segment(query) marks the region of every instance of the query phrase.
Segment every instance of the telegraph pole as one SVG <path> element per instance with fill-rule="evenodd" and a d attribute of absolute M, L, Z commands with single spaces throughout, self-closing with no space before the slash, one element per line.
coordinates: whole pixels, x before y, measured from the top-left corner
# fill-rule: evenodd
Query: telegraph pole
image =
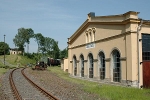
<path fill-rule="evenodd" d="M 4 47 L 4 66 L 5 64 L 5 45 Z M 4 45 L 5 43 L 5 37 L 6 35 L 4 33 Z"/>

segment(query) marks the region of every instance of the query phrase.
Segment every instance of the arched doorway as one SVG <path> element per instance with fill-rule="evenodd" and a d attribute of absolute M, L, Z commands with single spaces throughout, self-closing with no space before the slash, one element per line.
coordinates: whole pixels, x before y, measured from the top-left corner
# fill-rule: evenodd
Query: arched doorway
<path fill-rule="evenodd" d="M 105 56 L 103 52 L 100 52 L 98 55 L 98 59 L 99 63 L 98 61 L 99 64 L 98 65 L 100 78 L 101 80 L 105 79 Z"/>
<path fill-rule="evenodd" d="M 120 58 L 120 54 L 118 50 L 113 50 L 112 55 L 112 61 L 113 67 L 112 65 L 113 69 L 113 81 L 116 82 L 120 82 L 121 80 L 121 69 Z"/>
<path fill-rule="evenodd" d="M 93 55 L 90 53 L 88 56 L 89 68 L 89 78 L 93 78 Z"/>
<path fill-rule="evenodd" d="M 74 72 L 74 76 L 78 75 L 77 74 L 77 61 L 76 56 L 73 56 L 73 64 Z"/>
<path fill-rule="evenodd" d="M 81 73 L 81 77 L 84 77 L 84 59 L 83 55 L 80 55 L 80 61 Z"/>

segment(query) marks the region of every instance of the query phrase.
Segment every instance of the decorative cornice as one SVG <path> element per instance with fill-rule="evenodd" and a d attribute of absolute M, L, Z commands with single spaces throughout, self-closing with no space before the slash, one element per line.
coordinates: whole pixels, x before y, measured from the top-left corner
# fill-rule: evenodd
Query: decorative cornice
<path fill-rule="evenodd" d="M 129 11 L 123 14 L 113 15 L 101 16 L 94 16 L 97 17 L 107 18 L 111 17 L 112 19 L 112 17 L 125 16 L 132 13 L 135 14 L 139 14 L 139 12 L 131 11 Z"/>
<path fill-rule="evenodd" d="M 68 43 L 71 44 L 76 38 L 80 32 L 86 28 L 88 22 L 88 18 L 76 31 L 69 39 L 68 37 Z"/>
<path fill-rule="evenodd" d="M 102 39 L 96 40 L 95 43 L 105 41 L 117 38 L 121 37 L 125 35 L 133 33 L 138 33 L 135 31 L 130 31 L 116 35 L 112 36 Z"/>
<path fill-rule="evenodd" d="M 129 18 L 121 21 L 93 21 L 87 22 L 90 24 L 103 25 L 124 25 L 128 23 L 140 23 L 140 20 L 138 19 L 133 18 Z"/>
<path fill-rule="evenodd" d="M 126 61 L 126 57 L 120 57 L 121 62 L 122 61 Z M 108 62 L 112 59 L 110 58 L 105 58 L 105 61 Z M 99 60 L 97 59 L 93 59 L 93 62 L 97 62 Z M 79 63 L 81 61 L 77 60 L 76 63 Z M 85 63 L 89 61 L 88 60 L 84 60 Z M 71 64 L 73 61 L 70 61 Z"/>

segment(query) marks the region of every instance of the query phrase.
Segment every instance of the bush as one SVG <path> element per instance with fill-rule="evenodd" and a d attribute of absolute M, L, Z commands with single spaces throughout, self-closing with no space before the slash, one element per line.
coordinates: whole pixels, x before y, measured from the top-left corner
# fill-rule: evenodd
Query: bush
<path fill-rule="evenodd" d="M 11 68 L 9 66 L 5 66 L 5 69 Z"/>
<path fill-rule="evenodd" d="M 27 58 L 33 59 L 34 57 L 34 55 L 30 53 L 25 53 L 24 56 L 29 57 Z"/>
<path fill-rule="evenodd" d="M 1 66 L 0 67 L 1 68 L 9 69 L 8 68 L 10 67 L 7 65 L 3 65 Z"/>
<path fill-rule="evenodd" d="M 17 68 L 14 66 L 12 67 L 8 68 L 10 69 Z"/>

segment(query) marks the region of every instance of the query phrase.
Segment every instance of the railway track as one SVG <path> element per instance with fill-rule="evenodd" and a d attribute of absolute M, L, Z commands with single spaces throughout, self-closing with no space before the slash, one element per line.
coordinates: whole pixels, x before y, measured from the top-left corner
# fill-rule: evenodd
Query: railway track
<path fill-rule="evenodd" d="M 26 68 L 22 68 L 21 72 L 25 79 L 30 83 L 31 83 L 32 86 L 36 88 L 38 89 L 36 90 L 38 90 L 43 94 L 50 100 L 58 100 L 58 98 L 57 98 L 51 94 L 49 93 L 45 90 L 36 84 L 25 75 L 24 70 Z M 18 68 L 13 70 L 12 70 L 9 76 L 9 79 L 10 83 L 14 96 L 15 99 L 19 100 L 23 100 L 23 98 L 19 92 L 21 90 L 18 90 L 13 78 L 13 74 L 16 70 L 20 69 Z"/>
<path fill-rule="evenodd" d="M 13 73 L 16 69 L 17 70 L 17 68 L 11 71 L 9 77 L 10 85 L 14 94 L 14 97 L 18 100 L 22 100 L 22 98 L 19 93 L 15 85 L 13 78 Z"/>

